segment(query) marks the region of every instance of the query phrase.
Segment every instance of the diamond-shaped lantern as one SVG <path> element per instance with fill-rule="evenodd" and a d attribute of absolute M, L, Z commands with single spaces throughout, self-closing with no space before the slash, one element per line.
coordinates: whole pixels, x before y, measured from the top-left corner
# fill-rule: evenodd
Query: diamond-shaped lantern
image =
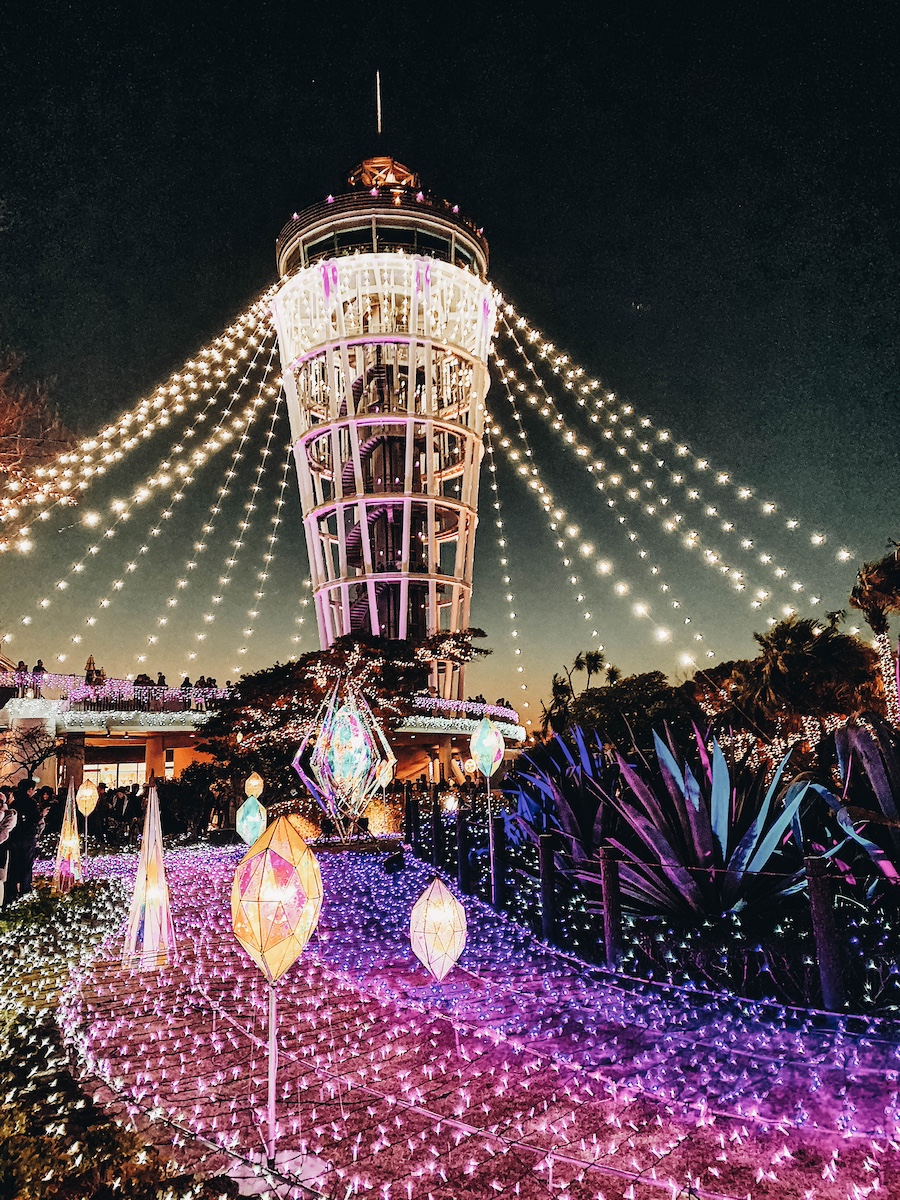
<path fill-rule="evenodd" d="M 83 816 L 87 817 L 95 810 L 99 797 L 98 787 L 90 780 L 85 780 L 78 788 L 76 796 L 76 803 L 79 810 Z"/>
<path fill-rule="evenodd" d="M 288 817 L 280 817 L 269 826 L 238 864 L 233 882 L 231 902 L 233 927 L 236 938 L 272 985 L 284 974 L 301 954 L 318 922 L 323 892 L 318 862 L 295 826 Z"/>
<path fill-rule="evenodd" d="M 410 938 L 413 950 L 417 957 L 438 982 L 442 981 L 458 960 L 465 946 L 467 929 L 466 915 L 463 907 L 441 880 L 436 878 L 424 891 L 412 909 L 410 925 Z"/>
<path fill-rule="evenodd" d="M 335 821 L 343 836 L 348 833 L 354 821 L 362 816 L 376 790 L 390 783 L 396 761 L 389 744 L 364 698 L 349 688 L 344 702 L 338 703 L 339 688 L 335 689 L 318 714 L 313 728 L 299 748 L 293 762 L 294 768 L 329 817 Z M 308 746 L 314 736 L 315 742 L 305 767 Z"/>
<path fill-rule="evenodd" d="M 235 826 L 237 833 L 248 846 L 256 842 L 266 828 L 267 822 L 267 811 L 254 796 L 248 796 L 236 812 Z"/>
<path fill-rule="evenodd" d="M 488 778 L 493 775 L 502 761 L 505 747 L 504 739 L 496 725 L 488 717 L 484 716 L 470 738 L 470 748 L 472 756 L 481 774 Z"/>
<path fill-rule="evenodd" d="M 235 827 L 238 834 L 246 844 L 251 845 L 260 837 L 266 827 L 268 818 L 266 810 L 257 799 L 264 789 L 264 779 L 254 771 L 245 782 L 245 791 L 247 798 L 236 813 Z"/>

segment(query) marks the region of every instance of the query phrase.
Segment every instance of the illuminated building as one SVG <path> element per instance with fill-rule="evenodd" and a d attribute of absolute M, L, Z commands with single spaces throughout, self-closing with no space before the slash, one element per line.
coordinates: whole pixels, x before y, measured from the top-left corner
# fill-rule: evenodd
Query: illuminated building
<path fill-rule="evenodd" d="M 321 646 L 351 632 L 420 640 L 440 632 L 456 632 L 469 626 L 485 396 L 489 385 L 487 362 L 495 320 L 486 240 L 453 206 L 422 191 L 416 174 L 389 158 L 372 158 L 350 172 L 348 192 L 300 212 L 283 230 L 277 242 L 277 265 L 282 282 L 274 304 Z M 432 666 L 432 683 L 444 698 L 463 695 L 462 666 L 443 659 Z"/>

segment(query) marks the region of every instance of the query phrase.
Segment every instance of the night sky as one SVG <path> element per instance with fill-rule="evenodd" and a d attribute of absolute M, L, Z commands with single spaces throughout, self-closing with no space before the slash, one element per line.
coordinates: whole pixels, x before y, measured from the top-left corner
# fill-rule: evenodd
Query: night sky
<path fill-rule="evenodd" d="M 152 6 L 35 4 L 8 6 L 0 28 L 0 204 L 0 342 L 24 353 L 31 376 L 52 379 L 52 393 L 66 420 L 86 434 L 132 405 L 226 326 L 274 277 L 274 238 L 291 213 L 340 189 L 348 167 L 379 148 L 374 131 L 374 70 L 382 71 L 386 130 L 382 145 L 483 225 L 491 247 L 493 280 L 556 344 L 694 450 L 780 506 L 770 519 L 736 503 L 728 509 L 831 609 L 844 605 L 856 563 L 835 564 L 838 546 L 875 558 L 897 534 L 898 131 L 896 10 L 893 5 L 308 5 L 196 3 Z M 69 667 L 91 652 L 113 673 L 130 672 L 218 482 L 212 469 L 207 491 L 199 483 L 141 585 L 94 634 L 83 619 L 141 535 L 136 527 L 104 547 L 87 576 L 24 629 L 18 620 L 82 552 L 87 535 L 68 518 L 47 523 L 29 560 L 5 558 L 0 583 L 0 626 L 14 631 L 13 657 L 70 651 Z M 654 645 L 628 605 L 638 593 L 656 602 L 641 573 L 655 561 L 720 658 L 747 653 L 763 618 L 655 524 L 633 518 L 650 556 L 643 564 L 545 426 L 528 424 L 547 481 L 581 531 L 634 587 L 625 604 L 586 566 L 583 588 L 608 655 L 624 669 L 676 668 L 676 647 Z M 539 511 L 505 466 L 500 468 L 517 621 L 533 706 L 555 668 L 592 643 Z M 470 689 L 514 695 L 510 627 L 489 523 L 480 530 L 473 622 L 487 629 L 495 656 L 473 674 Z M 303 564 L 296 527 L 287 530 L 246 666 L 263 665 L 289 653 Z M 191 671 L 230 676 L 238 632 L 223 622 Z M 185 660 L 174 628 L 145 666 L 179 676 Z M 219 568 L 214 553 L 180 612 L 200 612 Z M 251 602 L 234 581 L 235 623 Z M 829 534 L 824 548 L 810 547 L 811 529 Z M 299 649 L 315 645 L 311 614 Z M 132 464 L 119 489 L 132 487 L 140 472 Z M 801 520 L 796 535 L 784 530 L 786 515 Z"/>

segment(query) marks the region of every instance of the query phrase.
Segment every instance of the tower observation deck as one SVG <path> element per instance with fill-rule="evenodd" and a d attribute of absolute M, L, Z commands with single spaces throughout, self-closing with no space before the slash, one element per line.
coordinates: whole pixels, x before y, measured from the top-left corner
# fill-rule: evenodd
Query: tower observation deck
<path fill-rule="evenodd" d="M 446 202 L 422 192 L 416 174 L 388 157 L 363 161 L 349 176 L 349 192 L 303 211 L 284 228 L 277 241 L 277 265 L 282 282 L 274 306 L 321 646 L 353 631 L 416 640 L 469 627 L 485 396 L 489 385 L 487 360 L 496 317 L 491 286 L 487 283 L 488 247 L 483 235 Z M 462 668 L 445 660 L 434 665 L 432 683 L 445 698 L 462 697 Z"/>

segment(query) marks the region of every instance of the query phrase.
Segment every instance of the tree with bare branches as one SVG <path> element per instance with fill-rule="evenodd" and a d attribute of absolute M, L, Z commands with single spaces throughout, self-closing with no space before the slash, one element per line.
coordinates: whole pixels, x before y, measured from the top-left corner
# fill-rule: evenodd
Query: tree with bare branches
<path fill-rule="evenodd" d="M 21 772 L 27 777 L 33 777 L 38 768 L 46 761 L 62 753 L 64 742 L 51 734 L 41 725 L 34 725 L 6 731 L 0 737 L 0 774 L 6 779 Z"/>
<path fill-rule="evenodd" d="M 11 527 L 19 528 L 24 518 L 23 511 L 39 499 L 45 502 L 59 499 L 64 493 L 51 469 L 55 458 L 74 447 L 77 438 L 66 427 L 51 403 L 46 384 L 26 382 L 21 375 L 23 356 L 7 351 L 0 353 L 0 521 L 4 526 L 4 540 L 9 540 Z"/>

